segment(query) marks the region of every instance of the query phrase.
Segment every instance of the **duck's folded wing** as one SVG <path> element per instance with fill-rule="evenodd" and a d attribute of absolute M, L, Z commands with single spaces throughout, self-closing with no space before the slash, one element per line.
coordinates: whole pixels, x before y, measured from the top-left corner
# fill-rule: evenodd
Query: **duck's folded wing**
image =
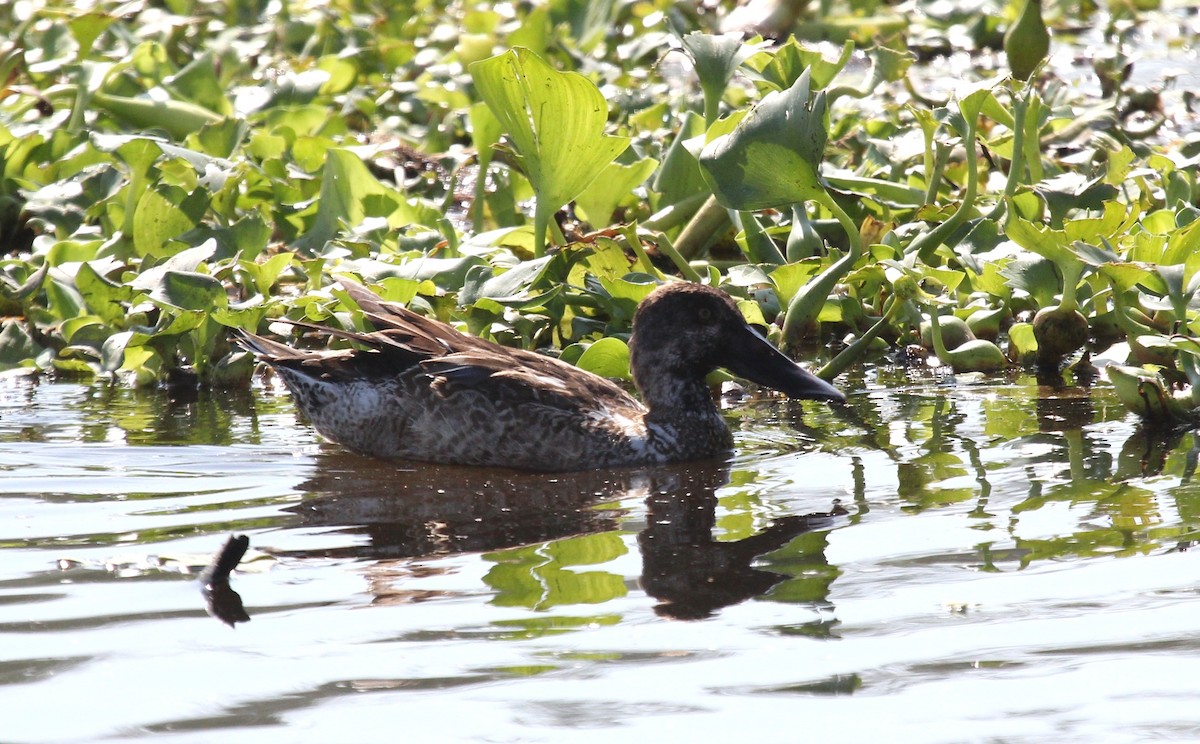
<path fill-rule="evenodd" d="M 431 387 L 441 395 L 450 396 L 459 388 L 487 389 L 497 396 L 580 412 L 605 406 L 640 410 L 640 405 L 621 387 L 609 381 L 552 358 L 526 351 L 507 349 L 500 353 L 490 350 L 460 352 L 422 361 L 419 367 L 434 379 Z"/>

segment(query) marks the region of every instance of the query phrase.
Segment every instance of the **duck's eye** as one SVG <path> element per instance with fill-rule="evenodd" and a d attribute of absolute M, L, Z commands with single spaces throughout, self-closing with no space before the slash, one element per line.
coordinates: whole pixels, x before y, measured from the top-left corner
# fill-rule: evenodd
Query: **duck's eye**
<path fill-rule="evenodd" d="M 711 309 L 707 308 L 701 308 L 698 312 L 699 319 L 703 321 L 707 321 L 711 319 L 712 315 Z"/>

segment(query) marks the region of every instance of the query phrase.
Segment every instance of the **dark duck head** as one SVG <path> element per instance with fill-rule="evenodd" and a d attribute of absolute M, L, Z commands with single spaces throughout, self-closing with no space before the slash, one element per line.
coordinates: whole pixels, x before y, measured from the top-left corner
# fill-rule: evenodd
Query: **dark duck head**
<path fill-rule="evenodd" d="M 732 299 L 720 291 L 698 284 L 678 282 L 660 287 L 641 303 L 635 315 L 630 343 L 632 375 L 653 420 L 657 413 L 688 411 L 707 412 L 714 408 L 705 377 L 717 368 L 724 368 L 736 375 L 796 398 L 838 402 L 845 402 L 844 393 L 805 370 L 775 348 L 746 322 Z"/>

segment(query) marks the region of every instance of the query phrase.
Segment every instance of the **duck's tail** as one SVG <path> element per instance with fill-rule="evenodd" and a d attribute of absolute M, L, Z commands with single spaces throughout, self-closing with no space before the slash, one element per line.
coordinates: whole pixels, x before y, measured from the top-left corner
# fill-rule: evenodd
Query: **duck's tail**
<path fill-rule="evenodd" d="M 233 338 L 234 342 L 254 354 L 267 363 L 273 365 L 280 362 L 303 360 L 308 354 L 303 351 L 244 330 L 237 329 Z"/>

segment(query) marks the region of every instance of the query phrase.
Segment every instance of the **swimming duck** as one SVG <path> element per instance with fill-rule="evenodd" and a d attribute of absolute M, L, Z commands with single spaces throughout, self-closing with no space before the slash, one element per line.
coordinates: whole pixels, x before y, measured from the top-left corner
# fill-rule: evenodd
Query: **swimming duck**
<path fill-rule="evenodd" d="M 704 377 L 718 367 L 796 398 L 843 402 L 842 392 L 795 364 L 748 325 L 729 296 L 710 287 L 684 282 L 665 283 L 644 299 L 636 311 L 629 343 L 633 378 L 643 402 L 639 402 L 616 383 L 543 354 L 496 345 L 382 299 L 364 287 L 342 279 L 342 285 L 377 330 L 360 332 L 313 326 L 318 332 L 355 341 L 361 348 L 303 351 L 247 332 L 241 341 L 279 374 L 301 410 L 322 436 L 365 455 L 445 463 L 505 467 L 550 472 L 648 464 L 709 458 L 729 450 L 734 440 L 714 401 Z"/>

